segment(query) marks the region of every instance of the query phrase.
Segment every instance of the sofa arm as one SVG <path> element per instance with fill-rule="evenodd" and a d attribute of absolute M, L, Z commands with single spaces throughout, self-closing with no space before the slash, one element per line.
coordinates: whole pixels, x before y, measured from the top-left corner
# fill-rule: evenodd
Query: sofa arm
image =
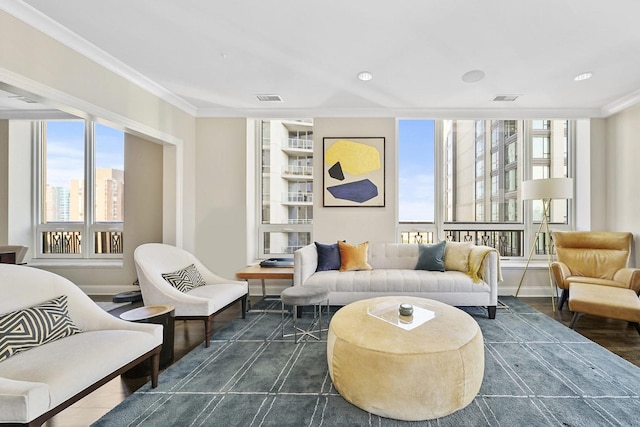
<path fill-rule="evenodd" d="M 567 265 L 560 261 L 552 262 L 551 267 L 552 273 L 558 287 L 562 289 L 568 289 L 568 284 L 564 282 L 571 274 L 571 272 Z"/>
<path fill-rule="evenodd" d="M 636 268 L 624 268 L 615 273 L 614 280 L 625 284 L 630 289 L 637 293 L 640 293 L 640 269 Z"/>
<path fill-rule="evenodd" d="M 502 279 L 499 262 L 499 255 L 498 251 L 492 248 L 486 247 L 487 252 L 483 265 L 482 278 L 490 287 L 490 306 L 497 306 L 498 294 L 498 284 Z"/>
<path fill-rule="evenodd" d="M 49 394 L 49 388 L 46 384 L 42 383 L 14 380 L 0 377 L 0 423 L 27 423 L 48 411 L 50 399 Z"/>
<path fill-rule="evenodd" d="M 294 269 L 293 286 L 302 286 L 308 278 L 313 274 L 314 274 L 317 268 L 318 259 L 317 250 L 315 244 L 311 244 L 294 251 Z"/>

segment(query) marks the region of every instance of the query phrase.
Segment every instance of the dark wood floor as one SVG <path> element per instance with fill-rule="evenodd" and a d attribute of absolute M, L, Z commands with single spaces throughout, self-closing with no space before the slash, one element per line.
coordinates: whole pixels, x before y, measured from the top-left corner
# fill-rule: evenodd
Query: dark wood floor
<path fill-rule="evenodd" d="M 148 381 L 148 377 L 136 379 L 118 377 L 54 417 L 44 425 L 48 427 L 83 427 L 88 426 L 121 402 L 128 396 Z M 585 315 L 581 317 L 576 326 L 576 331 L 634 364 L 640 367 L 640 334 L 626 322 L 604 319 Z M 177 321 L 175 327 L 174 362 L 202 343 L 204 336 L 204 327 L 203 322 L 191 321 Z M 549 298 L 520 298 L 525 302 L 545 314 L 568 326 L 573 315 L 566 308 L 560 312 L 553 312 Z M 240 305 L 236 304 L 215 318 L 213 327 L 215 331 L 223 327 L 240 315 Z"/>

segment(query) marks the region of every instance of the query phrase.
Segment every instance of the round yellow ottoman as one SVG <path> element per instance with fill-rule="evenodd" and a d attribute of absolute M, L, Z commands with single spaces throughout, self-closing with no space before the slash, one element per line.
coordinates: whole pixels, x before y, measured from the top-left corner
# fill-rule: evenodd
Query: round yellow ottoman
<path fill-rule="evenodd" d="M 465 407 L 472 401 L 479 391 L 484 376 L 484 350 L 482 333 L 476 321 L 468 314 L 454 307 L 436 301 L 413 297 L 382 297 L 355 302 L 338 310 L 331 320 L 328 334 L 327 353 L 329 373 L 336 389 L 347 401 L 364 410 L 380 416 L 402 420 L 415 421 L 443 417 Z M 414 322 L 430 311 L 435 313 L 435 317 L 410 330 L 411 324 L 403 317 L 392 318 L 395 313 L 387 307 L 397 307 L 402 301 L 414 305 Z"/>

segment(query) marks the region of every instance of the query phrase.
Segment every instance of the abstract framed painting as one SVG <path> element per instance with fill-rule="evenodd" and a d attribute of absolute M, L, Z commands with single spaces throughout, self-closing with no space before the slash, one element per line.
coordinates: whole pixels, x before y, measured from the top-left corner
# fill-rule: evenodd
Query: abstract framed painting
<path fill-rule="evenodd" d="M 385 207 L 385 137 L 360 137 L 350 138 L 324 137 L 323 142 L 323 207 Z"/>

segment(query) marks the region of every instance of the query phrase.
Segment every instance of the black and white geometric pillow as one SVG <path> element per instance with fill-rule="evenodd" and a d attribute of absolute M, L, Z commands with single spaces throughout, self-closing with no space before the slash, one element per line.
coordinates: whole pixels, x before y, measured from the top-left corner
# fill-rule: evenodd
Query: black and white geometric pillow
<path fill-rule="evenodd" d="M 73 322 L 69 316 L 67 309 L 67 296 L 63 295 L 35 306 L 0 315 L 0 361 L 8 358 L 17 353 L 69 336 L 82 332 Z"/>
<path fill-rule="evenodd" d="M 206 285 L 206 283 L 193 263 L 185 268 L 169 273 L 162 274 L 162 277 L 175 288 L 182 292 L 187 292 L 197 287 Z"/>

